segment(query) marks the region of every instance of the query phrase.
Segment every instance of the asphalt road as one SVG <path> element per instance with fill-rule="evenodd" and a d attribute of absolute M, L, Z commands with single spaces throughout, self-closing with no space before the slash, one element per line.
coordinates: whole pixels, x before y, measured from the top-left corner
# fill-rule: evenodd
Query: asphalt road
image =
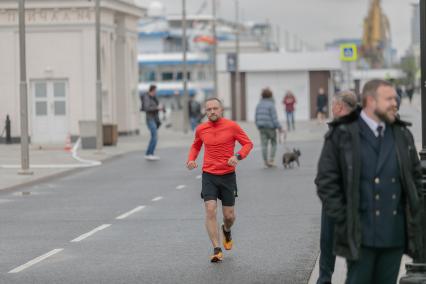
<path fill-rule="evenodd" d="M 95 168 L 88 169 L 62 178 L 12 192 L 0 192 L 0 283 L 239 283 L 307 283 L 319 249 L 320 205 L 312 182 L 322 141 L 307 142 L 293 143 L 289 147 L 298 146 L 302 152 L 300 168 L 285 170 L 280 166 L 274 169 L 262 169 L 260 150 L 254 150 L 249 158 L 240 164 L 237 173 L 239 196 L 236 207 L 237 221 L 233 229 L 234 247 L 232 251 L 226 252 L 224 262 L 216 264 L 210 263 L 211 245 L 204 227 L 204 212 L 200 194 L 200 170 L 189 171 L 183 166 L 188 150 L 181 148 L 160 150 L 161 162 L 148 162 L 143 159 L 143 153 L 133 153 Z M 281 156 L 285 148 L 281 144 L 277 156 Z"/>

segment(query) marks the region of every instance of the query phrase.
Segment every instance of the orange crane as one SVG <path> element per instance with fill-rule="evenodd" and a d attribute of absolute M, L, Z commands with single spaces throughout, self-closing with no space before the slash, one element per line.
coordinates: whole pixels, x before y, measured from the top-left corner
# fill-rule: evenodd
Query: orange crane
<path fill-rule="evenodd" d="M 385 63 L 384 57 L 384 53 L 389 46 L 391 38 L 389 20 L 383 12 L 381 6 L 381 0 L 371 0 L 368 15 L 364 18 L 363 36 L 361 50 L 361 54 L 364 59 L 369 63 L 370 67 L 375 68 L 379 68 L 384 67 Z"/>

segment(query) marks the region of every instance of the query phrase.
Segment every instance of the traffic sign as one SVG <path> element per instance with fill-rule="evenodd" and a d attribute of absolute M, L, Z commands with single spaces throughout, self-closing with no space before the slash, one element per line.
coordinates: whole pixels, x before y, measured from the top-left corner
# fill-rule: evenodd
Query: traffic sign
<path fill-rule="evenodd" d="M 349 62 L 352 61 L 356 61 L 358 57 L 356 44 L 343 44 L 341 45 L 340 46 L 340 59 L 343 61 Z"/>

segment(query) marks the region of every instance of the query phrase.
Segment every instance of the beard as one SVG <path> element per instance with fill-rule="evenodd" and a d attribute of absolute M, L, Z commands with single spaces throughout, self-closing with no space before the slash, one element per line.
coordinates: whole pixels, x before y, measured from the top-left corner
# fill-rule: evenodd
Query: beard
<path fill-rule="evenodd" d="M 396 111 L 392 108 L 390 108 L 385 111 L 383 111 L 383 112 L 376 109 L 374 113 L 378 117 L 383 121 L 389 124 L 391 124 L 395 122 L 396 118 Z"/>
<path fill-rule="evenodd" d="M 216 115 L 212 115 L 208 117 L 209 121 L 214 122 L 216 122 L 219 118 L 220 117 Z"/>

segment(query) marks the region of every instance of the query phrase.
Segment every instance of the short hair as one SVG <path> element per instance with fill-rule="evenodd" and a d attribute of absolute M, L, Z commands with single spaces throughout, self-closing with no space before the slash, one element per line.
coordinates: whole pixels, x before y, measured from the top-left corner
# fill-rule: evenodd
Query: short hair
<path fill-rule="evenodd" d="M 376 97 L 377 95 L 377 89 L 378 91 L 379 87 L 384 86 L 393 87 L 393 85 L 388 81 L 380 79 L 375 79 L 368 81 L 364 86 L 362 92 L 362 103 L 364 108 L 366 105 L 367 96 L 368 97 Z"/>
<path fill-rule="evenodd" d="M 268 88 L 264 88 L 266 89 L 263 89 L 261 94 L 262 98 L 271 98 L 273 95 L 272 91 Z"/>
<path fill-rule="evenodd" d="M 349 111 L 353 111 L 357 106 L 357 97 L 355 93 L 349 90 L 344 90 L 342 91 L 337 93 L 334 97 L 334 99 L 344 104 L 348 107 Z"/>
<path fill-rule="evenodd" d="M 150 85 L 149 88 L 149 92 L 155 91 L 157 89 L 156 85 Z"/>
<path fill-rule="evenodd" d="M 220 106 L 223 107 L 223 103 L 222 102 L 219 98 L 215 97 L 209 97 L 211 98 L 207 98 L 204 102 L 204 104 L 205 106 L 207 102 L 211 101 L 215 101 L 219 102 Z"/>

